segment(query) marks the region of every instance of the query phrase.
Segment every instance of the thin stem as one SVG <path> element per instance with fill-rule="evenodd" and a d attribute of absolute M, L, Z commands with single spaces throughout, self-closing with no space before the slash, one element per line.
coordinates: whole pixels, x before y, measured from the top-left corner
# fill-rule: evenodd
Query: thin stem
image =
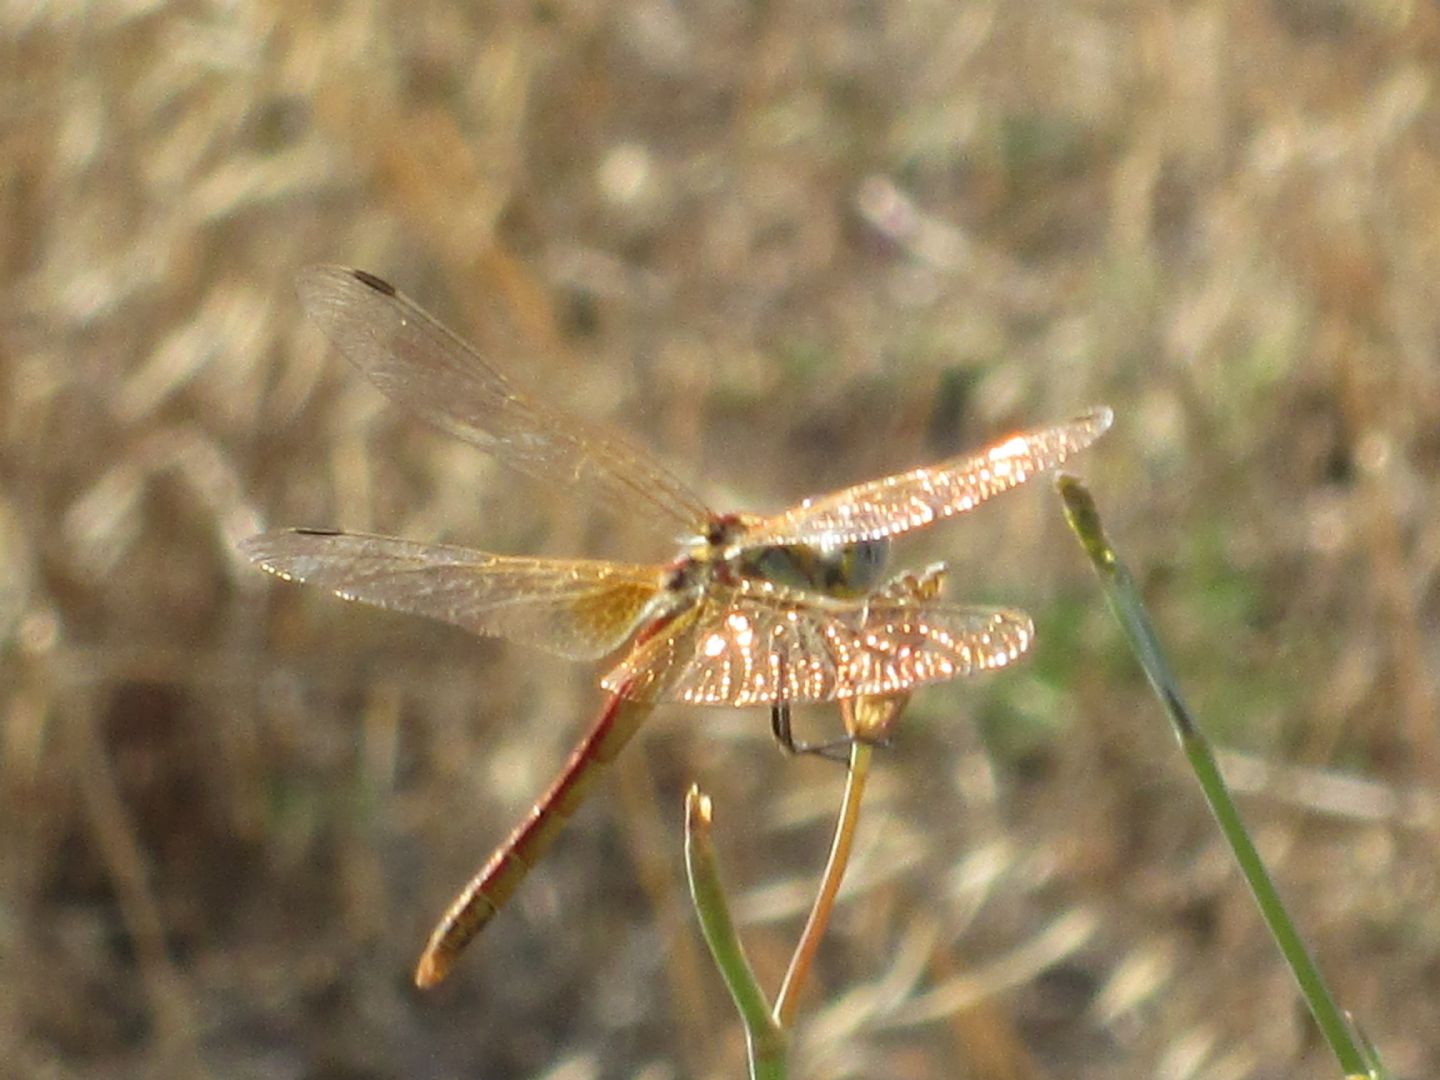
<path fill-rule="evenodd" d="M 686 865 L 692 899 L 705 940 L 740 1014 L 746 1032 L 751 1080 L 784 1080 L 786 1073 L 787 1034 L 772 1018 L 769 1005 L 755 977 L 738 936 L 719 875 L 717 859 L 710 838 L 712 811 L 710 798 L 692 784 L 686 798 Z"/>
<path fill-rule="evenodd" d="M 1346 1076 L 1379 1076 L 1379 1068 L 1372 1069 L 1357 1046 L 1351 1030 L 1289 916 L 1229 794 L 1208 742 L 1185 704 L 1133 579 L 1108 540 L 1091 494 L 1077 478 L 1061 474 L 1056 483 L 1068 522 L 1098 573 L 1106 600 L 1172 723 L 1183 750 L 1275 940 L 1292 971 L 1309 1008 Z"/>
<path fill-rule="evenodd" d="M 829 857 L 815 901 L 780 988 L 774 1011 L 775 1022 L 783 1028 L 789 1028 L 793 1021 L 800 989 L 808 975 L 821 939 L 825 934 L 852 848 L 865 784 L 873 751 L 869 743 L 856 738 L 852 743 L 846 786 Z"/>

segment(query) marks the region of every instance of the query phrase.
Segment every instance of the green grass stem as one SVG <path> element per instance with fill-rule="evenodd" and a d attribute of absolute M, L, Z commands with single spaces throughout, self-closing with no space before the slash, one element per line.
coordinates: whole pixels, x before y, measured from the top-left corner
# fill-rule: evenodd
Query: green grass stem
<path fill-rule="evenodd" d="M 1209 744 L 1184 701 L 1131 575 L 1110 544 L 1091 494 L 1077 478 L 1062 474 L 1056 482 L 1068 523 L 1096 569 L 1109 606 L 1172 723 L 1183 750 L 1275 940 L 1290 967 L 1311 1012 L 1347 1077 L 1368 1077 L 1379 1080 L 1386 1074 L 1372 1050 L 1368 1055 L 1360 1050 L 1351 1026 L 1335 1002 L 1283 904 L 1228 791 Z"/>
<path fill-rule="evenodd" d="M 710 835 L 712 812 L 709 798 L 693 784 L 686 796 L 686 865 L 692 901 L 700 922 L 703 936 L 741 1017 L 746 1033 L 751 1080 L 785 1080 L 788 1039 L 785 1031 L 772 1017 L 771 1007 L 750 966 L 734 924 L 719 873 L 718 864 Z"/>

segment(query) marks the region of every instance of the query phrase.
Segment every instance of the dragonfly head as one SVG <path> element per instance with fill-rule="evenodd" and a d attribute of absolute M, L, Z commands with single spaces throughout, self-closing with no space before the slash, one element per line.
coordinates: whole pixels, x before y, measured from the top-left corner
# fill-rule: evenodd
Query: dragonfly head
<path fill-rule="evenodd" d="M 883 538 L 862 541 L 813 546 L 814 562 L 821 591 L 837 597 L 853 597 L 871 593 L 879 584 L 888 559 L 889 542 Z"/>

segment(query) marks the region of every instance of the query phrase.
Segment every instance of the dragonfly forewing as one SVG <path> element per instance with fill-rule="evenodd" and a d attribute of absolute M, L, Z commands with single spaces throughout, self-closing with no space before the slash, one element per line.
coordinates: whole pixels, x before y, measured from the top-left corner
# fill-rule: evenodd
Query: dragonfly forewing
<path fill-rule="evenodd" d="M 369 273 L 336 266 L 307 268 L 297 280 L 302 306 L 335 346 L 386 395 L 447 432 L 480 447 L 508 465 L 537 479 L 594 493 L 601 501 L 660 520 L 669 530 L 697 531 L 710 515 L 702 501 L 647 452 L 617 434 L 538 401 L 519 388 L 500 366 L 500 355 L 517 350 L 516 342 L 495 341 L 484 355 L 389 284 Z"/>
<path fill-rule="evenodd" d="M 810 499 L 761 522 L 739 540 L 742 547 L 803 544 L 838 545 L 885 538 L 920 528 L 969 510 L 983 502 L 1063 463 L 1068 457 L 1090 445 L 1111 426 L 1113 415 L 1109 408 L 1098 407 L 1064 424 L 1017 434 L 979 451 L 930 466 L 875 480 Z"/>
<path fill-rule="evenodd" d="M 761 588 L 717 590 L 653 638 L 637 647 L 601 681 L 606 688 L 645 701 L 734 706 L 813 703 L 858 696 L 896 694 L 924 684 L 1006 666 L 1027 650 L 1033 638 L 1033 623 L 1023 612 L 1000 608 L 932 604 L 878 595 L 861 604 L 821 606 L 782 590 Z"/>
<path fill-rule="evenodd" d="M 661 567 L 611 562 L 500 556 L 453 546 L 421 544 L 382 536 L 312 530 L 284 530 L 254 536 L 241 544 L 241 551 L 268 571 L 284 579 L 316 584 L 346 598 L 401 612 L 429 616 L 481 635 L 503 637 L 571 659 L 597 659 L 615 651 L 633 635 L 646 608 L 661 587 Z"/>

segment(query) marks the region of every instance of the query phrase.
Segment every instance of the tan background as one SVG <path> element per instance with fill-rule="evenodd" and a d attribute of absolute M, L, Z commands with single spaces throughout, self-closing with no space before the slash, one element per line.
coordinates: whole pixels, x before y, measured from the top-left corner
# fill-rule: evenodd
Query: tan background
<path fill-rule="evenodd" d="M 272 582 L 236 558 L 233 543 L 262 524 L 335 525 L 517 551 L 665 556 L 665 539 L 597 515 L 574 491 L 541 492 L 395 410 L 301 325 L 290 282 L 303 264 L 340 260 L 386 275 L 468 336 L 514 318 L 524 383 L 643 437 L 719 505 L 775 509 L 798 496 L 915 464 L 1107 400 L 1117 429 L 1080 462 L 1141 580 L 1199 713 L 1222 745 L 1266 855 L 1337 992 L 1405 1075 L 1440 1072 L 1435 691 L 1440 570 L 1440 29 L 1431 5 L 1381 0 L 849 4 L 554 0 L 526 4 L 132 3 L 0 5 L 0 1060 L 27 1076 L 302 1078 L 740 1076 L 741 1038 L 680 891 L 682 790 L 697 779 L 716 797 L 718 838 L 761 976 L 775 984 L 825 847 L 840 771 L 776 753 L 762 712 L 665 712 L 442 991 L 422 997 L 407 978 L 430 921 L 554 769 L 597 701 L 591 670 Z M 821 1077 L 1305 1077 L 1335 1075 L 1043 483 L 904 547 L 904 560 L 951 559 L 952 595 L 1029 607 L 1041 637 L 1021 670 L 920 694 L 876 780 L 849 891 L 802 1015 L 795 1075 Z M 823 709 L 798 718 L 810 733 L 835 722 Z"/>

